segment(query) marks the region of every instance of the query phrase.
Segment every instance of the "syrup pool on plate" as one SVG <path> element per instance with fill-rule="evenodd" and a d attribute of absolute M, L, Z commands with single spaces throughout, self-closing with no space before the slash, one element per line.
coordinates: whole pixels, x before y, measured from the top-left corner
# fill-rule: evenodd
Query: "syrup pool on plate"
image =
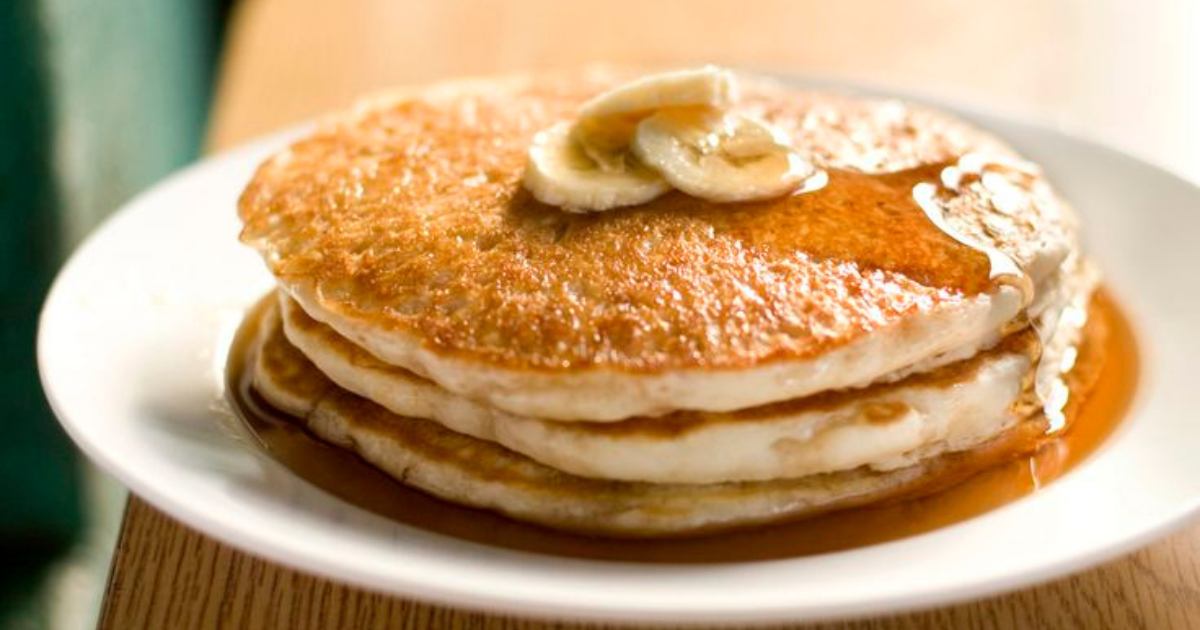
<path fill-rule="evenodd" d="M 1087 396 L 1071 396 L 1064 410 L 1069 420 L 1068 429 L 1049 438 L 1034 453 L 991 468 L 934 495 L 882 505 L 848 510 L 802 520 L 719 534 L 655 540 L 615 540 L 575 535 L 515 521 L 494 513 L 457 506 L 403 486 L 348 451 L 328 445 L 299 428 L 292 419 L 270 407 L 251 388 L 247 368 L 265 299 L 245 320 L 234 341 L 227 365 L 227 389 L 232 405 L 261 448 L 300 477 L 348 503 L 416 528 L 492 546 L 560 556 L 642 562 L 732 562 L 794 557 L 860 547 L 908 537 L 966 520 L 1028 495 L 1070 470 L 1098 447 L 1125 416 L 1137 382 L 1138 352 L 1130 325 L 1110 295 L 1102 289 L 1094 296 L 1075 366 L 1065 377 L 1070 390 L 1089 389 Z"/>

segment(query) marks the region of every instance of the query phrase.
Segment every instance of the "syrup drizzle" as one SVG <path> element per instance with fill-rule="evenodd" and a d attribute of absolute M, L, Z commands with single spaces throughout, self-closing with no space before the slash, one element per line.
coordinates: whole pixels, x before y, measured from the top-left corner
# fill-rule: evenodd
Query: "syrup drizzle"
<path fill-rule="evenodd" d="M 1065 326 L 1067 330 L 1083 330 L 1088 321 L 1088 310 L 1084 295 L 1075 295 L 1063 308 L 1056 318 L 1051 318 L 1049 313 L 1030 323 L 1043 345 L 1043 353 L 1035 374 L 1034 390 L 1042 404 L 1043 415 L 1048 419 L 1048 433 L 1053 434 L 1062 430 L 1068 425 L 1065 411 L 1070 395 L 1070 390 L 1066 382 L 1066 377 L 1076 365 L 1079 354 L 1078 342 L 1074 339 L 1067 339 L 1065 343 L 1055 337 Z M 1090 274 L 1092 270 L 1085 268 L 1081 273 Z M 1067 264 L 1076 264 L 1073 259 Z"/>
<path fill-rule="evenodd" d="M 989 265 L 989 280 L 999 286 L 1007 285 L 1016 288 L 1022 296 L 1021 312 L 1032 304 L 1036 294 L 1033 280 L 1012 257 L 996 248 L 966 236 L 949 224 L 938 200 L 945 193 L 961 193 L 967 184 L 978 181 L 988 193 L 987 200 L 995 210 L 1006 215 L 1015 213 L 1028 193 L 1022 190 L 1038 184 L 1042 169 L 1030 162 L 1005 156 L 968 153 L 961 156 L 957 162 L 942 169 L 937 183 L 923 182 L 915 185 L 912 192 L 913 199 L 933 225 L 958 242 L 979 251 L 987 257 Z M 1037 334 L 1043 350 L 1035 375 L 1034 391 L 1042 405 L 1043 413 L 1048 421 L 1047 434 L 1053 434 L 1065 429 L 1067 422 L 1064 411 L 1070 395 L 1064 377 L 1071 369 L 1078 354 L 1075 340 L 1068 340 L 1065 347 L 1048 348 L 1063 325 L 1081 331 L 1087 320 L 1086 297 L 1076 296 L 1063 309 L 1057 319 L 1046 317 L 1028 322 Z M 1072 258 L 1065 265 L 1083 264 Z"/>
<path fill-rule="evenodd" d="M 348 451 L 325 443 L 302 430 L 296 422 L 261 399 L 251 386 L 249 369 L 258 318 L 251 312 L 236 337 L 227 364 L 227 390 L 232 406 L 260 447 L 300 477 L 348 503 L 419 529 L 490 546 L 558 556 L 649 563 L 738 562 L 796 557 L 867 546 L 920 534 L 977 516 L 1029 494 L 1051 482 L 1094 452 L 1123 417 L 1137 384 L 1138 354 L 1133 334 L 1116 304 L 1101 290 L 1090 305 L 1091 315 L 1074 367 L 1066 377 L 1070 390 L 1091 390 L 1087 396 L 1071 396 L 1063 412 L 1070 421 L 1067 430 L 1047 439 L 1033 454 L 987 469 L 959 484 L 927 497 L 832 513 L 825 516 L 721 534 L 661 540 L 616 540 L 575 535 L 515 521 L 492 513 L 447 503 L 402 485 Z"/>
<path fill-rule="evenodd" d="M 299 428 L 294 421 L 263 402 L 249 384 L 250 339 L 254 334 L 242 331 L 230 354 L 228 390 L 234 406 L 262 448 L 305 479 L 351 503 L 415 527 L 490 545 L 554 555 L 645 562 L 720 562 L 792 557 L 864 546 L 922 533 L 981 514 L 1039 489 L 1080 461 L 1100 444 L 1122 416 L 1131 397 L 1137 374 L 1137 353 L 1128 324 L 1103 291 L 1093 301 L 1090 321 L 1082 304 L 1070 304 L 1058 320 L 1031 322 L 1045 346 L 1061 322 L 1085 326 L 1084 340 L 1065 349 L 1059 358 L 1038 367 L 1056 378 L 1038 379 L 1034 389 L 1048 417 L 1052 436 L 1032 455 L 994 467 L 940 493 L 922 498 L 835 513 L 816 518 L 724 534 L 664 540 L 612 540 L 574 535 L 514 521 L 497 515 L 446 503 L 399 484 L 350 452 L 323 443 Z M 1023 311 L 1033 300 L 1033 280 L 1004 252 L 973 241 L 952 228 L 943 211 L 939 199 L 976 180 L 985 188 L 997 212 L 1012 212 L 1023 193 L 1011 178 L 1036 178 L 1036 167 L 1012 160 L 968 154 L 940 169 L 935 182 L 907 180 L 905 189 L 931 224 L 954 241 L 986 255 L 990 283 L 1011 285 L 1020 291 Z M 792 202 L 818 210 L 814 198 L 795 194 Z M 829 188 L 829 174 L 812 182 L 812 191 Z M 1090 397 L 1076 395 L 1094 381 L 1096 385 Z M 731 214 L 721 211 L 713 220 L 730 220 Z M 878 181 L 903 181 L 903 177 L 893 176 Z M 243 328 L 253 328 L 250 316 Z"/>
<path fill-rule="evenodd" d="M 912 191 L 912 198 L 930 221 L 940 230 L 958 242 L 984 254 L 989 262 L 989 280 L 999 284 L 1012 286 L 1020 291 L 1022 298 L 1022 310 L 1032 302 L 1035 294 L 1033 281 L 1013 258 L 996 248 L 966 236 L 949 224 L 938 198 L 945 191 L 960 192 L 964 184 L 973 179 L 983 179 L 983 184 L 991 193 L 992 189 L 1003 191 L 1001 195 L 988 195 L 993 207 L 997 206 L 997 197 L 1002 197 L 1006 200 L 998 203 L 1010 211 L 1015 202 L 1013 196 L 1019 194 L 1014 186 L 1005 179 L 1005 174 L 1015 173 L 1028 177 L 1036 176 L 1035 166 L 1000 156 L 988 157 L 975 153 L 968 153 L 959 158 L 956 164 L 947 166 L 941 171 L 938 183 L 924 182 L 916 184 Z"/>

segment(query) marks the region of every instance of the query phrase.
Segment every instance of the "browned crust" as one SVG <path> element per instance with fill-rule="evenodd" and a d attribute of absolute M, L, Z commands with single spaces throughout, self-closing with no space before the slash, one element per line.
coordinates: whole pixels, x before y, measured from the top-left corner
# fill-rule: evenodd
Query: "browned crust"
<path fill-rule="evenodd" d="M 531 134 L 572 114 L 577 104 L 612 81 L 588 76 L 495 83 L 493 88 L 380 104 L 327 126 L 261 166 L 239 201 L 244 240 L 260 249 L 283 284 L 319 294 L 322 307 L 361 326 L 413 340 L 434 353 L 502 367 L 564 372 L 593 368 L 652 373 L 689 368 L 738 369 L 779 360 L 812 358 L 883 327 L 894 326 L 918 314 L 958 303 L 986 286 L 986 259 L 935 229 L 911 203 L 911 186 L 935 176 L 937 165 L 970 150 L 1008 151 L 989 136 L 948 117 L 919 108 L 837 96 L 756 87 L 749 90 L 746 107 L 790 130 L 818 164 L 830 170 L 831 182 L 823 192 L 752 204 L 714 204 L 673 192 L 647 205 L 587 216 L 572 215 L 536 202 L 519 185 Z M 979 183 L 946 202 L 966 226 L 1007 248 L 1064 238 L 1065 225 L 1053 209 L 1025 198 L 1013 217 L 993 212 Z"/>

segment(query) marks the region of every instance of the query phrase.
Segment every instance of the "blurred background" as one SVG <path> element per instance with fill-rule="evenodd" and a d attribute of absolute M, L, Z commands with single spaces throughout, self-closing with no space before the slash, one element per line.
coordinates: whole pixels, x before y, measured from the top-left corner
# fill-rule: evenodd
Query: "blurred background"
<path fill-rule="evenodd" d="M 1200 181 L 1200 2 L 1192 0 L 1035 0 L 993 1 L 617 0 L 2 0 L 0 8 L 0 319 L 0 417 L 6 430 L 0 454 L 0 628 L 81 628 L 94 626 L 124 503 L 123 489 L 82 462 L 55 425 L 38 386 L 33 350 L 37 311 L 56 268 L 87 232 L 135 193 L 195 158 L 345 104 L 371 89 L 469 74 L 574 66 L 591 61 L 675 65 L 712 62 L 870 84 L 1027 117 L 1111 144 Z"/>

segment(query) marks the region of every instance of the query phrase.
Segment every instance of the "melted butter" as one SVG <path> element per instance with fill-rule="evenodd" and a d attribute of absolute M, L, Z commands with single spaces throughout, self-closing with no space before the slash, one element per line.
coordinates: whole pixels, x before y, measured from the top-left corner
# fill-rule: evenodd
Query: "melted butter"
<path fill-rule="evenodd" d="M 1068 422 L 1066 430 L 1045 440 L 1031 455 L 1004 461 L 963 481 L 952 476 L 946 483 L 962 482 L 929 496 L 877 506 L 844 511 L 802 521 L 761 527 L 725 534 L 663 540 L 612 540 L 574 535 L 517 522 L 495 514 L 450 504 L 403 486 L 349 452 L 317 440 L 298 427 L 293 420 L 264 403 L 249 385 L 247 366 L 258 319 L 251 313 L 234 341 L 227 370 L 227 386 L 233 406 L 266 452 L 304 479 L 351 504 L 417 528 L 460 539 L 505 548 L 560 556 L 642 562 L 733 562 L 794 557 L 867 546 L 923 533 L 977 516 L 1034 492 L 1071 469 L 1101 445 L 1126 413 L 1138 376 L 1138 354 L 1133 334 L 1116 304 L 1102 290 L 1093 300 L 1084 334 L 1064 381 L 1072 393 L 1061 411 Z"/>

